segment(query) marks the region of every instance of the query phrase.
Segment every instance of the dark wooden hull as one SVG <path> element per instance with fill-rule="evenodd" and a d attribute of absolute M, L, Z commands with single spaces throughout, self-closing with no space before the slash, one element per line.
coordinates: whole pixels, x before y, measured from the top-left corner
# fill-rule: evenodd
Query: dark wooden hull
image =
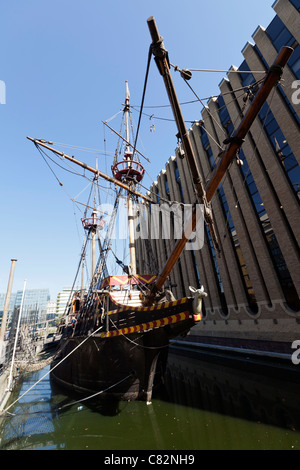
<path fill-rule="evenodd" d="M 133 317 L 136 312 L 128 308 L 118 310 L 118 315 L 122 317 L 122 328 L 117 329 L 117 320 L 115 324 L 116 328 L 109 331 L 99 332 L 89 337 L 82 335 L 63 337 L 51 366 L 51 376 L 60 386 L 85 395 L 95 395 L 102 400 L 151 400 L 155 374 L 163 373 L 167 360 L 169 339 L 186 332 L 195 324 L 195 317 L 191 311 L 191 302 L 182 302 L 178 301 L 169 303 L 166 309 L 163 305 L 156 309 L 138 311 L 141 316 L 140 322 L 133 324 Z M 128 325 L 125 324 L 126 315 L 128 319 Z"/>

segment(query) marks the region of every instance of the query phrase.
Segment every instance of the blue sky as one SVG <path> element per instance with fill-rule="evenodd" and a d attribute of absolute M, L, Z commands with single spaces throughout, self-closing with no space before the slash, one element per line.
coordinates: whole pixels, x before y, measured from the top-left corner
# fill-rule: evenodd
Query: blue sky
<path fill-rule="evenodd" d="M 239 66 L 243 59 L 241 51 L 259 24 L 266 28 L 275 15 L 271 0 L 209 0 L 190 0 L 186 2 L 175 0 L 129 1 L 113 0 L 11 0 L 1 4 L 0 32 L 1 68 L 0 79 L 6 83 L 6 104 L 0 104 L 0 147 L 1 169 L 0 199 L 1 215 L 0 246 L 0 292 L 6 292 L 11 258 L 17 258 L 13 290 L 21 289 L 26 278 L 28 288 L 49 288 L 53 299 L 62 287 L 72 284 L 81 249 L 83 233 L 80 221 L 81 214 L 70 200 L 84 190 L 88 182 L 83 178 L 57 171 L 64 187 L 60 187 L 33 144 L 27 140 L 28 136 L 84 147 L 103 150 L 105 135 L 107 152 L 115 151 L 116 139 L 101 123 L 120 111 L 125 95 L 125 81 L 128 80 L 133 105 L 140 105 L 144 82 L 148 51 L 151 40 L 147 25 L 147 17 L 154 16 L 168 52 L 171 63 L 183 68 L 228 69 L 232 64 Z M 175 123 L 144 117 L 141 124 L 139 149 L 151 160 L 144 183 L 148 188 L 176 148 Z M 162 80 L 152 60 L 144 106 L 157 106 L 169 104 Z M 225 74 L 195 73 L 190 83 L 201 98 L 218 94 L 218 85 Z M 63 150 L 94 166 L 97 157 L 100 170 L 109 172 L 111 157 L 100 154 Z M 176 72 L 173 77 L 180 103 L 193 100 L 194 96 Z M 202 106 L 195 104 L 182 107 L 186 121 L 199 120 Z M 172 118 L 170 108 L 145 108 L 145 113 L 159 117 Z M 117 131 L 121 121 L 113 120 L 112 125 Z M 78 200 L 86 201 L 87 189 Z M 138 113 L 133 113 L 134 122 L 138 123 Z M 155 132 L 150 132 L 150 125 L 155 123 Z"/>

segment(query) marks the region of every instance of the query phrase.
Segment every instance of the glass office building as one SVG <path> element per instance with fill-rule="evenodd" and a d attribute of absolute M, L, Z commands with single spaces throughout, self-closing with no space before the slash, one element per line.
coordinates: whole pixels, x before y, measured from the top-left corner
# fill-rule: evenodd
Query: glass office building
<path fill-rule="evenodd" d="M 22 322 L 26 321 L 29 323 L 36 321 L 40 321 L 44 319 L 46 314 L 47 307 L 47 303 L 50 299 L 50 293 L 49 289 L 26 289 L 24 296 L 23 307 Z M 11 294 L 11 297 L 9 309 L 9 313 L 10 317 L 15 308 L 20 308 L 22 299 L 23 292 L 21 289 L 16 292 Z M 6 295 L 5 293 L 0 294 L 0 295 L 0 314 L 2 318 L 2 316 Z"/>

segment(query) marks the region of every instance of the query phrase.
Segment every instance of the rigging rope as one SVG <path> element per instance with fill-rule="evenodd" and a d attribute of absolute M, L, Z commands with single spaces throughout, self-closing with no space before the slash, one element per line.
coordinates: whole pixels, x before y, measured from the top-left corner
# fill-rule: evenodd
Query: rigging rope
<path fill-rule="evenodd" d="M 130 374 L 125 377 L 119 381 L 110 386 L 105 389 L 95 393 L 87 397 L 82 398 L 78 400 L 64 405 L 59 407 L 54 407 L 50 410 L 52 411 L 59 411 L 67 407 L 72 406 L 78 403 L 82 403 L 83 402 L 91 399 L 115 387 L 126 380 L 131 377 L 133 377 L 133 374 Z M 8 412 L 8 407 L 7 409 L 2 412 L 6 413 L 10 416 L 8 417 L 13 417 L 18 416 L 26 414 L 24 413 L 18 413 L 16 414 Z M 44 411 L 31 411 L 33 412 L 26 413 L 27 414 L 25 415 L 44 414 Z M 35 385 L 39 382 L 37 382 L 33 385 Z M 44 375 L 41 380 L 45 377 Z M 19 399 L 21 398 L 20 396 Z"/>
<path fill-rule="evenodd" d="M 88 153 L 92 153 L 99 154 L 107 155 L 107 154 L 106 150 L 93 149 L 93 148 L 77 146 L 71 144 L 67 144 L 59 142 L 54 142 L 54 141 L 50 143 L 58 146 L 76 150 L 81 151 Z M 112 154 L 110 155 L 113 156 L 113 153 L 111 152 L 107 152 Z"/>
<path fill-rule="evenodd" d="M 91 395 L 82 399 L 78 400 L 62 406 L 56 409 L 58 411 L 59 411 L 64 408 L 69 406 L 73 406 L 75 404 L 83 402 L 93 398 L 115 387 L 126 380 L 131 377 L 133 377 L 133 374 L 129 374 L 124 378 L 112 385 L 103 390 L 102 390 Z"/>
<path fill-rule="evenodd" d="M 4 410 L 0 413 L 4 413 L 6 412 L 16 403 L 22 398 L 39 383 L 57 367 L 72 354 L 76 350 L 91 337 L 94 335 L 104 327 L 102 325 L 88 336 L 80 343 L 69 353 L 60 361 L 53 367 L 48 371 L 36 382 L 27 390 L 12 403 Z"/>
<path fill-rule="evenodd" d="M 83 258 L 84 257 L 86 248 L 90 233 L 90 231 L 89 231 L 86 237 L 86 240 L 84 245 L 82 251 L 80 259 L 73 283 L 70 293 L 68 301 L 66 304 L 65 308 L 64 313 L 62 316 L 62 317 L 67 315 L 66 314 L 67 309 L 69 306 L 73 292 L 75 284 L 79 271 Z"/>
<path fill-rule="evenodd" d="M 188 68 L 188 70 L 192 72 L 192 71 L 207 72 L 234 73 L 243 73 L 247 74 L 247 73 L 251 74 L 255 73 L 260 74 L 266 74 L 266 71 L 251 71 L 233 70 L 231 69 L 227 70 L 223 70 L 205 69 L 196 69 Z M 171 64 L 169 65 L 172 65 L 175 69 L 178 67 Z"/>
<path fill-rule="evenodd" d="M 142 99 L 141 105 L 140 112 L 135 140 L 132 158 L 134 157 L 134 154 L 136 147 L 138 136 L 140 124 L 142 113 L 144 102 L 145 95 L 149 72 L 152 54 L 152 49 L 150 45 L 149 49 L 148 54 L 147 66 L 145 79 L 144 84 Z"/>

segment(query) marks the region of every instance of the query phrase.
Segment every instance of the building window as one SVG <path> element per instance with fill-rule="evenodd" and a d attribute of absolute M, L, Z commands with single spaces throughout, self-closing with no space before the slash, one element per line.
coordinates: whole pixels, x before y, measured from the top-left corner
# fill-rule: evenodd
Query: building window
<path fill-rule="evenodd" d="M 285 25 L 277 15 L 275 17 L 269 25 L 266 30 L 266 32 L 268 35 L 277 51 L 278 51 L 284 46 L 291 46 L 295 41 L 295 39 Z"/>
<path fill-rule="evenodd" d="M 292 280 L 287 266 L 278 243 L 277 239 L 261 198 L 246 160 L 243 152 L 241 151 L 239 156 L 243 162 L 243 166 L 239 168 L 244 177 L 245 184 L 253 203 L 261 229 L 263 234 L 278 278 L 280 283 L 287 303 L 290 308 L 294 310 L 299 310 L 300 306 L 299 299 Z"/>
<path fill-rule="evenodd" d="M 238 157 L 242 160 L 243 165 L 239 167 L 244 180 L 245 185 L 252 202 L 265 240 L 267 245 L 274 268 L 280 283 L 287 303 L 290 308 L 296 311 L 300 309 L 300 302 L 288 269 L 281 251 L 278 242 L 262 200 L 242 149 L 241 149 Z M 223 107 L 223 116 L 224 114 L 224 101 L 222 97 L 219 97 L 219 105 Z M 233 132 L 233 125 L 228 131 L 229 135 Z M 277 256 L 274 251 L 275 247 L 277 252 L 281 254 Z M 248 67 L 245 62 L 242 67 Z M 247 79 L 249 81 L 249 75 Z"/>
<path fill-rule="evenodd" d="M 174 161 L 174 165 L 175 169 L 174 171 L 175 177 L 177 183 L 181 198 L 181 202 L 185 203 L 183 192 L 182 185 L 181 183 L 179 170 L 176 161 Z"/>
<path fill-rule="evenodd" d="M 281 164 L 282 169 L 287 177 L 290 184 L 294 191 L 298 201 L 299 201 L 300 191 L 300 168 L 297 161 L 282 132 L 272 112 L 270 110 L 266 102 L 259 114 L 260 121 L 265 127 L 265 131 L 276 155 Z"/>
<path fill-rule="evenodd" d="M 257 301 L 255 295 L 253 287 L 244 258 L 240 245 L 239 239 L 232 218 L 224 191 L 221 184 L 218 189 L 218 194 L 221 205 L 226 222 L 227 233 L 230 235 L 230 238 L 240 275 L 251 313 L 257 313 L 258 311 Z"/>
<path fill-rule="evenodd" d="M 221 307 L 222 314 L 227 316 L 228 314 L 228 310 L 227 303 L 224 290 L 222 281 L 216 256 L 213 241 L 210 234 L 207 224 L 205 224 L 205 231 L 208 241 L 208 245 L 211 259 L 215 278 L 219 296 Z"/>
<path fill-rule="evenodd" d="M 282 96 L 292 115 L 299 126 L 300 124 L 300 119 L 293 105 L 289 100 L 283 88 L 280 84 L 278 84 L 277 89 Z M 295 49 L 291 59 L 290 60 L 289 64 L 293 71 L 296 76 L 299 75 L 300 62 L 300 51 L 300 47 L 297 46 L 296 51 Z M 252 46 L 259 57 L 266 70 L 269 68 L 267 63 L 261 53 L 257 45 Z M 297 65 L 295 62 L 299 62 Z M 254 78 L 252 75 L 252 79 L 254 80 Z"/>
<path fill-rule="evenodd" d="M 206 134 L 205 128 L 203 123 L 202 126 L 200 128 L 201 139 L 203 148 L 206 153 L 210 166 L 211 170 L 213 170 L 216 165 L 215 159 L 213 153 L 211 149 L 210 144 L 207 133 Z"/>
<path fill-rule="evenodd" d="M 291 46 L 294 48 L 294 52 L 288 62 L 289 66 L 297 78 L 300 78 L 300 46 L 294 37 L 281 20 L 277 15 L 270 24 L 266 30 L 266 34 L 267 33 L 278 53 L 283 46 Z M 297 0 L 298 4 L 299 6 L 299 1 Z"/>
<path fill-rule="evenodd" d="M 289 0 L 290 2 L 296 9 L 297 10 L 300 12 L 300 5 L 299 0 Z"/>
<path fill-rule="evenodd" d="M 157 204 L 160 204 L 160 197 L 158 188 L 157 187 L 156 192 Z M 151 209 L 151 205 L 150 203 L 150 207 Z"/>
<path fill-rule="evenodd" d="M 168 181 L 166 176 L 165 178 L 165 190 L 168 197 L 169 199 L 170 197 L 170 193 Z"/>
<path fill-rule="evenodd" d="M 230 236 L 231 241 L 237 264 L 244 287 L 245 292 L 251 312 L 257 313 L 258 309 L 254 291 L 241 249 L 237 234 L 233 221 L 222 185 L 220 183 L 218 190 L 218 194 L 221 205 L 226 222 L 226 227 Z M 227 129 L 227 133 L 230 134 L 233 130 L 233 126 L 225 104 L 224 100 L 220 95 L 219 100 L 219 114 L 222 125 Z M 206 152 L 209 162 L 213 162 L 211 157 L 212 153 L 208 138 L 203 127 L 202 130 L 203 141 L 206 145 Z M 215 165 L 214 159 L 214 165 L 210 167 L 213 169 Z"/>
<path fill-rule="evenodd" d="M 281 163 L 281 167 L 291 186 L 298 201 L 300 190 L 300 167 L 289 145 L 274 116 L 267 103 L 265 103 L 259 113 L 259 118 L 261 123 L 264 127 L 264 130 L 273 148 L 275 154 Z M 255 80 L 252 74 L 246 74 L 247 78 L 246 80 L 244 74 L 240 74 L 244 87 L 245 83 L 252 84 Z M 245 60 L 239 70 L 250 70 Z M 289 107 L 295 117 L 295 111 L 289 102 Z M 297 120 L 299 123 L 299 119 L 297 116 Z M 285 94 L 284 97 L 286 99 Z"/>

